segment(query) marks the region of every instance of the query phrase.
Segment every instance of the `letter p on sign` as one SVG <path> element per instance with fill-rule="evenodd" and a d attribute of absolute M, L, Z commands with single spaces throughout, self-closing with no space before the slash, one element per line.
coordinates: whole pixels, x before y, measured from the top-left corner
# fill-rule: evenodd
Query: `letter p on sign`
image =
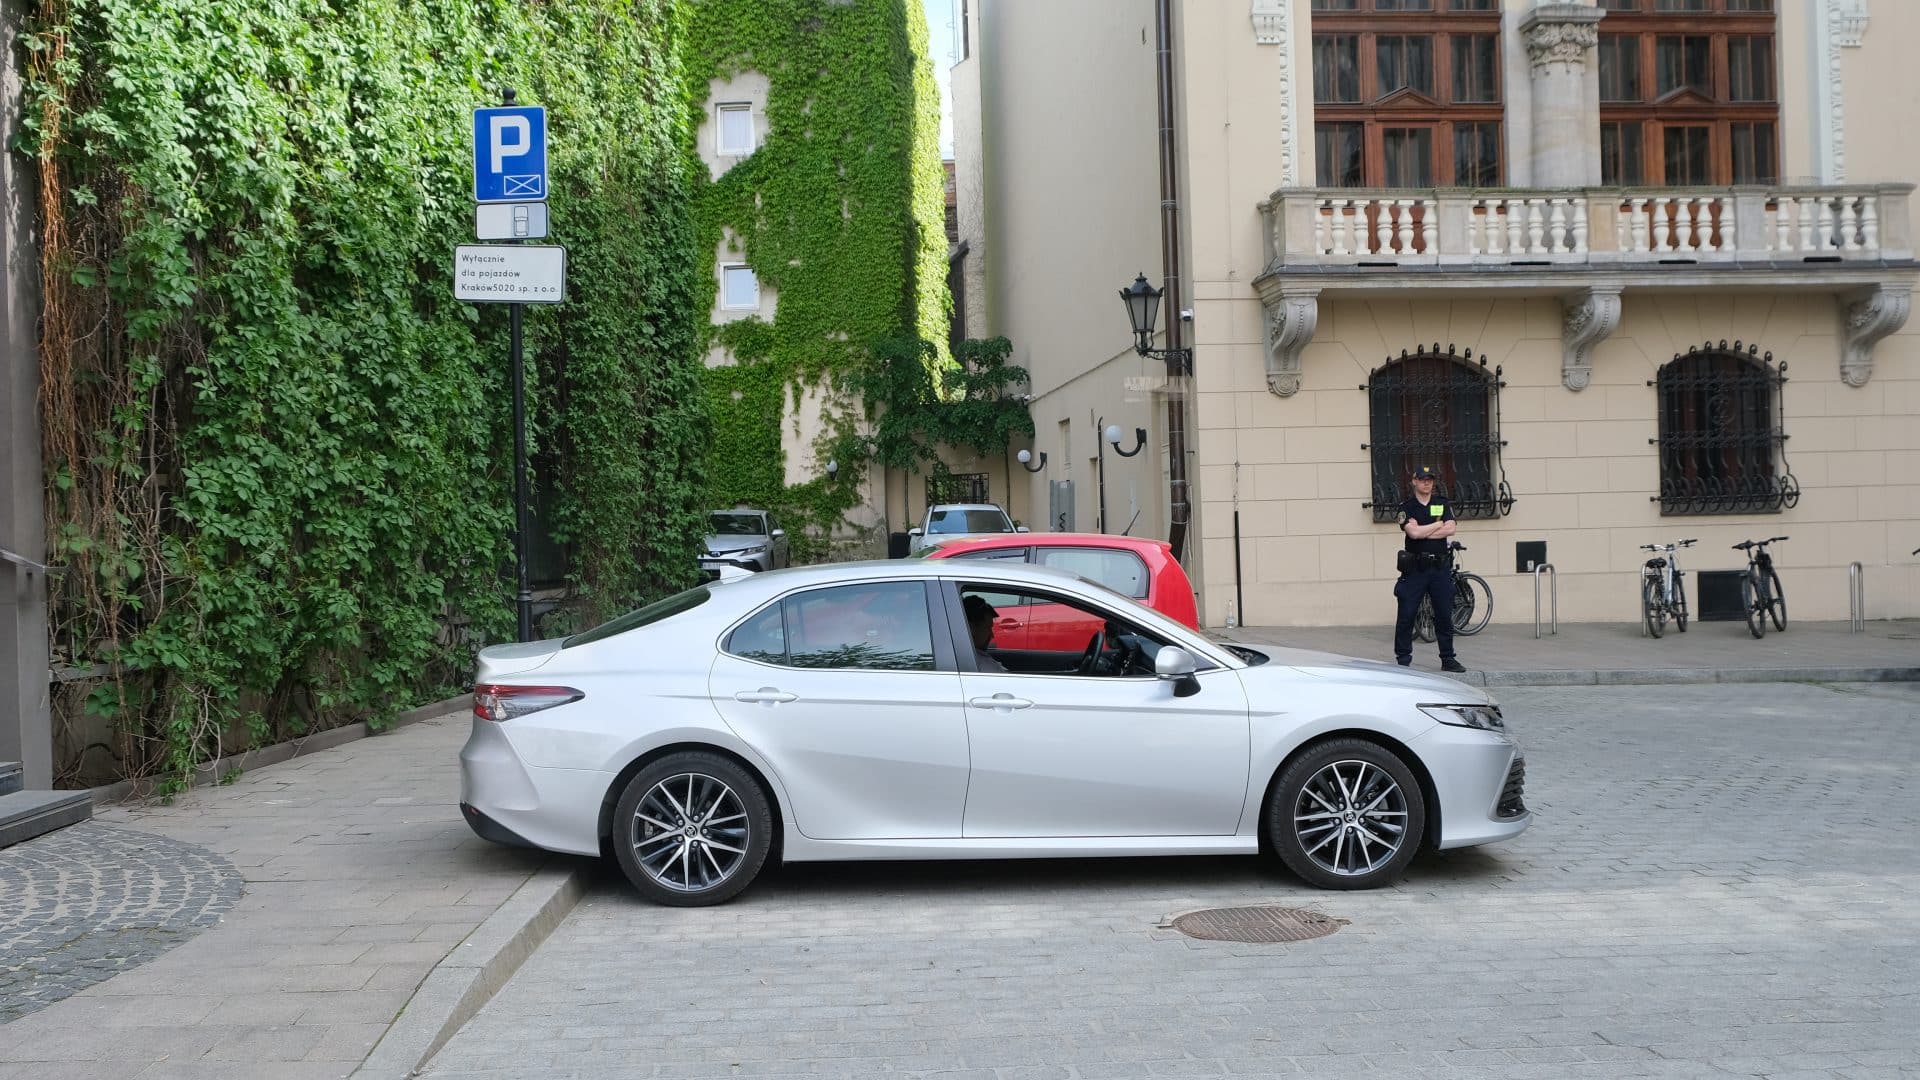
<path fill-rule="evenodd" d="M 489 118 L 491 130 L 491 151 L 490 172 L 500 174 L 505 172 L 504 164 L 507 158 L 526 156 L 531 148 L 530 132 L 531 126 L 527 118 L 520 116 L 496 116 Z"/>
<path fill-rule="evenodd" d="M 474 109 L 473 120 L 474 158 L 474 199 L 480 203 L 541 201 L 547 198 L 546 126 L 544 109 L 535 105 Z"/>

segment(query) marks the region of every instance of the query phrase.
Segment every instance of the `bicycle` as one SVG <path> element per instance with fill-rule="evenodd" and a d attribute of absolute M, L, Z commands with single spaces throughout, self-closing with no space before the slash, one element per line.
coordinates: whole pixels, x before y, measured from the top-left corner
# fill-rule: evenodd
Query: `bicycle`
<path fill-rule="evenodd" d="M 1640 549 L 1657 553 L 1643 565 L 1641 577 L 1641 594 L 1643 621 L 1648 635 L 1657 639 L 1663 635 L 1666 621 L 1671 617 L 1681 633 L 1686 632 L 1687 605 L 1684 587 L 1684 572 L 1678 564 L 1678 550 L 1696 544 L 1698 539 L 1686 539 L 1663 545 L 1640 545 Z"/>
<path fill-rule="evenodd" d="M 1478 575 L 1462 571 L 1456 563 L 1450 563 L 1454 584 L 1453 619 L 1455 635 L 1470 636 L 1479 632 L 1489 623 L 1493 608 L 1493 600 L 1489 584 Z M 1414 635 L 1422 643 L 1432 643 L 1438 638 L 1431 598 L 1423 596 L 1415 616 Z M 1449 545 L 1449 553 L 1467 550 L 1465 546 L 1454 540 Z"/>
<path fill-rule="evenodd" d="M 1776 630 L 1784 632 L 1787 620 L 1784 592 L 1770 554 L 1765 550 L 1767 545 L 1787 540 L 1785 535 L 1761 541 L 1744 541 L 1731 547 L 1746 553 L 1748 558 L 1747 572 L 1741 583 L 1742 604 L 1745 609 L 1749 631 L 1756 640 L 1764 636 L 1768 619 L 1772 621 Z"/>

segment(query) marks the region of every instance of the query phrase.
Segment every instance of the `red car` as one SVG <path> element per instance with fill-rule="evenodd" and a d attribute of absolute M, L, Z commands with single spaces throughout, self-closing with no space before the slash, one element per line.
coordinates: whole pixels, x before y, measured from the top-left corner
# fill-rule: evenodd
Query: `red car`
<path fill-rule="evenodd" d="M 1197 609 L 1191 582 L 1165 542 L 1148 538 L 1092 533 L 1028 533 L 953 539 L 923 551 L 924 558 L 1013 559 L 1072 572 L 1132 598 L 1189 627 L 1198 629 Z M 1035 603 L 1010 596 L 989 598 L 997 610 L 993 639 L 995 649 L 1066 652 L 1081 649 L 1100 626 L 1097 621 L 1062 605 Z"/>

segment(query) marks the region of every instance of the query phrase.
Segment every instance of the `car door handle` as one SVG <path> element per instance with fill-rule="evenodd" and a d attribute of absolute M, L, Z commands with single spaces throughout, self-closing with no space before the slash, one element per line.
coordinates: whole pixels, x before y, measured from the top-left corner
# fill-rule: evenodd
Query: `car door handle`
<path fill-rule="evenodd" d="M 768 705 L 791 702 L 797 699 L 797 695 L 782 691 L 775 687 L 763 687 L 756 691 L 747 691 L 739 692 L 734 695 L 735 700 L 747 703 L 760 703 Z"/>
<path fill-rule="evenodd" d="M 977 697 L 969 700 L 969 705 L 976 708 L 991 709 L 1006 711 L 1030 708 L 1034 703 L 1029 700 L 1018 698 L 1006 693 L 997 693 L 989 697 Z"/>

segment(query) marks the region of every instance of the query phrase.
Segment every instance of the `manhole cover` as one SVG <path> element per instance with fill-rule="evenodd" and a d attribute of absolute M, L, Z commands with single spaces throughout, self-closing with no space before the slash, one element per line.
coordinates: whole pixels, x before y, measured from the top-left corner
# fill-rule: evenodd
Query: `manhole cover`
<path fill-rule="evenodd" d="M 1167 925 L 1195 939 L 1256 943 L 1275 943 L 1301 941 L 1330 935 L 1348 922 L 1315 911 L 1274 906 L 1257 906 L 1197 910 L 1176 917 Z"/>

